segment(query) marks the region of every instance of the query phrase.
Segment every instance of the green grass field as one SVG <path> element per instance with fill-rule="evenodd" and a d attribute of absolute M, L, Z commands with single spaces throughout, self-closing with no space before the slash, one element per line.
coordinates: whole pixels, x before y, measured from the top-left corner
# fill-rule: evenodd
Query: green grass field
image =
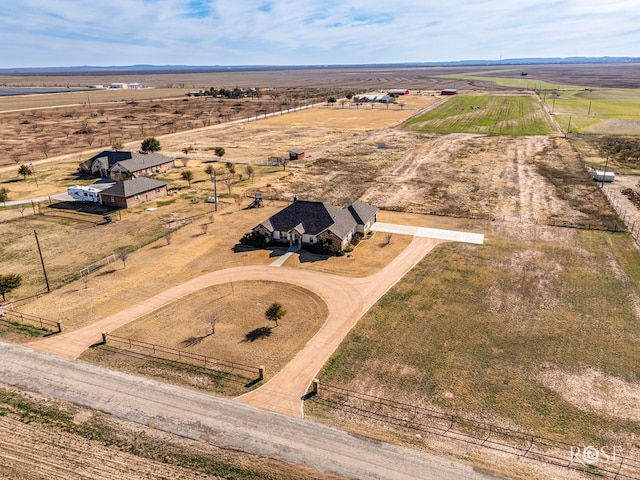
<path fill-rule="evenodd" d="M 554 114 L 556 119 L 562 128 L 577 133 L 588 133 L 614 135 L 640 135 L 640 89 L 624 89 L 602 88 L 563 84 L 555 84 L 529 77 L 509 78 L 499 77 L 501 73 L 513 72 L 513 68 L 473 73 L 444 75 L 444 78 L 473 80 L 491 82 L 501 86 L 539 92 L 540 97 Z M 487 76 L 491 74 L 497 76 Z"/>
<path fill-rule="evenodd" d="M 534 96 L 456 96 L 434 109 L 409 121 L 406 125 L 412 129 L 427 133 L 469 133 L 507 135 L 545 135 L 551 132 L 552 128 L 546 115 Z"/>
<path fill-rule="evenodd" d="M 566 441 L 581 441 L 602 444 L 640 433 L 640 424 L 579 409 L 540 381 L 540 374 L 551 370 L 577 373 L 585 366 L 629 382 L 640 381 L 640 365 L 637 360 L 640 347 L 633 301 L 640 293 L 640 256 L 627 235 L 582 230 L 570 241 L 539 241 L 528 244 L 505 238 L 490 237 L 485 245 L 479 247 L 456 244 L 446 244 L 428 256 L 370 310 L 354 329 L 327 364 L 320 376 L 320 382 L 354 390 L 374 392 L 387 398 L 441 408 L 446 411 Z"/>

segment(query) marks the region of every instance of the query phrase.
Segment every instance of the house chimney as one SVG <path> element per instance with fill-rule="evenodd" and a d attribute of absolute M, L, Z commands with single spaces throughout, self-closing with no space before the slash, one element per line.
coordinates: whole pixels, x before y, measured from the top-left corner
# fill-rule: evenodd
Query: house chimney
<path fill-rule="evenodd" d="M 297 202 L 298 200 L 298 195 L 296 194 L 294 194 L 293 198 L 293 202 Z"/>

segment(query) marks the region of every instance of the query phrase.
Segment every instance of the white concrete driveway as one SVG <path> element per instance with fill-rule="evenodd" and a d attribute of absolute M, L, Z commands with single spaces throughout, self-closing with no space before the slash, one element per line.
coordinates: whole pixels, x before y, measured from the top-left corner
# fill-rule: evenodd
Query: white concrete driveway
<path fill-rule="evenodd" d="M 419 237 L 429 238 L 446 241 L 451 241 L 476 244 L 483 244 L 485 235 L 481 234 L 455 231 L 403 225 L 379 222 L 377 222 L 372 226 L 371 230 L 381 232 L 414 236 Z"/>

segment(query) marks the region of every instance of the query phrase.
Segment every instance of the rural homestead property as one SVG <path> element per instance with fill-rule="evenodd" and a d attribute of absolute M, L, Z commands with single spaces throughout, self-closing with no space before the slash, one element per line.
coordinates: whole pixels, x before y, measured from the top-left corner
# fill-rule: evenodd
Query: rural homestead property
<path fill-rule="evenodd" d="M 121 208 L 128 208 L 153 199 L 159 197 L 167 195 L 167 183 L 147 177 L 140 177 L 138 178 L 130 179 L 116 184 L 100 192 L 100 198 L 103 205 Z"/>
<path fill-rule="evenodd" d="M 170 169 L 175 167 L 174 159 L 170 157 L 157 153 L 138 153 L 126 151 L 102 151 L 84 162 L 80 166 L 81 171 L 89 172 L 94 175 L 104 177 L 116 176 L 120 175 L 124 177 L 137 177 L 150 175 L 165 172 Z"/>
<path fill-rule="evenodd" d="M 345 249 L 352 239 L 354 235 L 366 233 L 376 221 L 378 208 L 360 201 L 356 201 L 345 207 L 341 208 L 322 202 L 306 201 L 296 201 L 252 229 L 253 234 L 263 236 L 276 241 L 287 242 L 291 245 L 316 244 L 326 245 L 328 250 L 334 252 Z"/>

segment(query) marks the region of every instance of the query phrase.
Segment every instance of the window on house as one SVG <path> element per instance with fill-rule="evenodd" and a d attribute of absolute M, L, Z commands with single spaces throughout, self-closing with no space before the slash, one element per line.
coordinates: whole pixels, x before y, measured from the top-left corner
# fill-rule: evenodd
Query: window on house
<path fill-rule="evenodd" d="M 137 194 L 133 197 L 137 200 L 139 199 L 139 195 Z"/>

